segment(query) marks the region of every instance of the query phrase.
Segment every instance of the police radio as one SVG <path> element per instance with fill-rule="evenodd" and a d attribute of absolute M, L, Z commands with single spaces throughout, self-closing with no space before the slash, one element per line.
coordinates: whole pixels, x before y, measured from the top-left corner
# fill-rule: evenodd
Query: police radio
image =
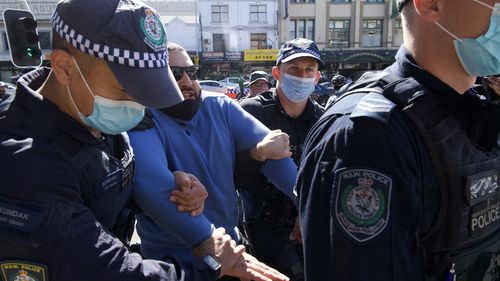
<path fill-rule="evenodd" d="M 40 66 L 42 61 L 41 56 L 42 56 L 37 29 L 37 23 L 32 13 L 26 10 L 10 9 L 5 9 L 3 13 L 4 22 L 7 35 L 7 39 L 12 62 L 16 67 L 23 68 L 27 67 Z"/>

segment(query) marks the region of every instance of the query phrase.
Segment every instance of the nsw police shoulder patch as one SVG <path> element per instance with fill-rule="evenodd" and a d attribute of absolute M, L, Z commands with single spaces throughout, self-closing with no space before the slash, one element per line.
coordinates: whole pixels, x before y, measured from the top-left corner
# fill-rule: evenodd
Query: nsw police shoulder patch
<path fill-rule="evenodd" d="M 333 217 L 337 222 L 339 226 L 349 237 L 358 242 L 366 242 L 378 236 L 386 227 L 388 223 L 390 214 L 390 206 L 392 186 L 392 178 L 384 173 L 367 168 L 351 168 L 340 169 L 335 172 L 335 182 L 337 190 L 333 194 L 335 197 L 335 207 Z"/>
<path fill-rule="evenodd" d="M 48 277 L 48 273 L 47 266 L 41 264 L 30 262 L 24 261 L 11 260 L 7 261 L 0 261 L 0 266 L 1 280 L 12 281 L 49 281 Z"/>

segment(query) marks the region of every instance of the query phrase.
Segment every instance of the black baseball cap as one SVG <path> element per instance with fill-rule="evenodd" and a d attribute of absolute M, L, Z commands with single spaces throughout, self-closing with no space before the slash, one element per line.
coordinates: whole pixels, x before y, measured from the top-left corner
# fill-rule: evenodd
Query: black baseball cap
<path fill-rule="evenodd" d="M 269 76 L 266 72 L 262 71 L 255 71 L 253 72 L 252 72 L 250 77 L 250 81 L 249 85 L 251 85 L 260 80 L 267 82 L 270 86 L 269 77 Z"/>
<path fill-rule="evenodd" d="M 301 57 L 311 57 L 316 59 L 320 65 L 324 64 L 320 57 L 320 53 L 318 48 L 315 42 L 311 40 L 303 38 L 298 38 L 285 42 L 281 47 L 278 56 L 277 60 L 276 65 L 283 62 L 287 62 L 294 59 Z"/>
<path fill-rule="evenodd" d="M 168 65 L 168 53 L 166 49 L 167 37 L 160 17 L 156 11 L 139 0 L 62 0 L 57 4 L 56 9 L 51 19 L 53 28 L 62 38 L 81 51 L 106 61 L 118 81 L 132 98 L 145 106 L 159 108 L 167 107 L 182 102 L 183 97 Z"/>

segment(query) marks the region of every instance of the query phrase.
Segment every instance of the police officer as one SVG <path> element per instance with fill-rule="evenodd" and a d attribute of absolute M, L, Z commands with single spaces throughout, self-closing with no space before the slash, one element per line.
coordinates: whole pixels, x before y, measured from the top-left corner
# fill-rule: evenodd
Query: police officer
<path fill-rule="evenodd" d="M 333 102 L 343 93 L 345 88 L 341 88 L 343 87 L 348 83 L 347 79 L 342 75 L 338 74 L 333 76 L 331 80 L 331 84 L 333 88 L 333 91 L 331 95 L 325 105 L 325 109 L 328 109 Z"/>
<path fill-rule="evenodd" d="M 481 93 L 470 91 L 477 77 L 500 73 L 498 16 L 500 4 L 498 0 L 399 0 L 398 4 L 402 17 L 405 42 L 396 55 L 396 62 L 382 73 L 365 75 L 350 87 L 349 91 L 331 107 L 311 130 L 305 145 L 297 183 L 302 234 L 304 245 L 306 280 L 499 280 L 500 196 L 498 185 L 500 166 L 500 108 Z"/>
<path fill-rule="evenodd" d="M 347 83 L 347 79 L 343 75 L 337 74 L 338 75 L 334 75 L 331 80 L 331 84 L 335 91 L 337 91 L 343 86 Z"/>
<path fill-rule="evenodd" d="M 58 3 L 52 18 L 54 49 L 50 57 L 52 69 L 39 68 L 20 78 L 16 94 L 2 101 L 0 116 L 0 221 L 0 276 L 6 280 L 182 280 L 212 280 L 225 274 L 245 276 L 247 269 L 238 264 L 244 248 L 236 246 L 223 229 L 218 229 L 196 249 L 205 255 L 197 263 L 183 269 L 166 256 L 166 262 L 144 260 L 137 254 L 131 254 L 120 240 L 127 242 L 133 222 L 133 213 L 129 201 L 134 173 L 134 161 L 127 135 L 122 132 L 134 127 L 144 116 L 144 106 L 165 107 L 182 101 L 182 97 L 168 66 L 165 45 L 166 36 L 159 15 L 141 2 L 130 0 L 65 0 Z M 191 178 L 180 178 L 181 183 L 187 182 L 189 188 L 195 187 Z"/>
<path fill-rule="evenodd" d="M 284 43 L 280 50 L 276 64 L 271 73 L 277 82 L 276 88 L 249 99 L 243 100 L 240 105 L 272 130 L 279 129 L 288 134 L 290 139 L 290 150 L 295 163 L 298 164 L 304 140 L 311 126 L 316 122 L 323 112 L 323 108 L 309 97 L 320 77 L 319 66 L 323 64 L 320 58 L 319 50 L 313 41 L 301 37 Z M 245 215 L 244 227 L 255 254 L 260 260 L 286 274 L 293 280 L 303 280 L 302 259 L 302 247 L 297 241 L 293 241 L 289 238 L 293 230 L 297 213 L 294 203 L 261 175 L 254 176 L 255 168 L 259 166 L 254 163 L 246 161 L 240 157 L 237 170 L 237 182 L 243 203 Z"/>
<path fill-rule="evenodd" d="M 249 98 L 254 97 L 270 90 L 271 84 L 269 80 L 269 75 L 264 71 L 255 71 L 251 73 L 249 86 L 250 92 L 248 96 L 247 97 Z"/>

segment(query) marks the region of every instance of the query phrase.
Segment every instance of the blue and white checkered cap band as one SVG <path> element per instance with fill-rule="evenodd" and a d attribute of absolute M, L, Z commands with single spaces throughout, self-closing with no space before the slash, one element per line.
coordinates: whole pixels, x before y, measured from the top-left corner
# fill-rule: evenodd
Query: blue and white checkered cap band
<path fill-rule="evenodd" d="M 316 52 L 312 50 L 304 48 L 297 48 L 295 49 L 294 49 L 287 51 L 281 53 L 281 59 L 285 59 L 285 58 L 297 53 L 307 53 L 319 59 L 320 57 L 320 55 Z"/>
<path fill-rule="evenodd" d="M 114 63 L 131 67 L 142 68 L 160 68 L 168 65 L 168 54 L 166 51 L 153 53 L 133 51 L 119 48 L 115 48 L 102 44 L 95 43 L 86 38 L 82 35 L 78 33 L 63 21 L 56 11 L 51 18 L 53 28 L 59 35 L 76 48 L 91 55 L 108 61 Z"/>

